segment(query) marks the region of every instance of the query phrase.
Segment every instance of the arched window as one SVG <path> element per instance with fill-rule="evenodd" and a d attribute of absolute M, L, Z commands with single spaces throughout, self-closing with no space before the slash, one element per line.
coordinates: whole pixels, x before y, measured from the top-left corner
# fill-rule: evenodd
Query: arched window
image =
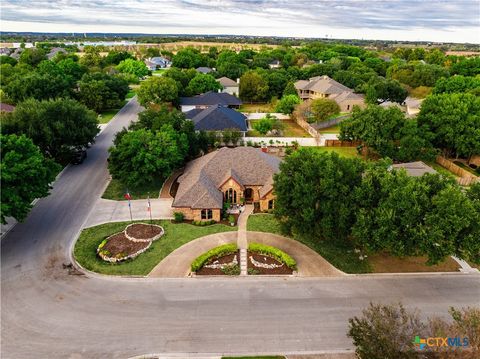
<path fill-rule="evenodd" d="M 272 199 L 268 201 L 268 208 L 269 210 L 274 209 L 274 200 Z"/>
<path fill-rule="evenodd" d="M 237 192 L 231 188 L 229 188 L 226 192 L 225 190 L 225 194 L 224 198 L 226 202 L 235 203 L 237 203 Z"/>
<path fill-rule="evenodd" d="M 201 219 L 205 219 L 208 220 L 213 218 L 213 211 L 210 209 L 202 209 L 201 212 Z"/>

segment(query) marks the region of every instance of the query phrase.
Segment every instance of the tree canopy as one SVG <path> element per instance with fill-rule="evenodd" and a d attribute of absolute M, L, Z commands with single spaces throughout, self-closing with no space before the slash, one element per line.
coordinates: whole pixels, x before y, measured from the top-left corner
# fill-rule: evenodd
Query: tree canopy
<path fill-rule="evenodd" d="M 1 174 L 1 223 L 6 225 L 6 217 L 12 217 L 19 221 L 23 221 L 28 214 L 32 206 L 31 204 L 34 199 L 44 197 L 48 195 L 51 184 L 61 167 L 51 160 L 44 157 L 37 146 L 34 145 L 32 141 L 24 135 L 19 136 L 12 134 L 10 135 L 0 135 L 1 154 L 2 152 L 0 170 Z"/>
<path fill-rule="evenodd" d="M 171 102 L 177 102 L 178 98 L 178 89 L 176 81 L 168 77 L 165 77 L 152 77 L 144 81 L 140 86 L 137 93 L 138 101 L 144 106 L 146 106 L 153 103 L 158 104 Z"/>

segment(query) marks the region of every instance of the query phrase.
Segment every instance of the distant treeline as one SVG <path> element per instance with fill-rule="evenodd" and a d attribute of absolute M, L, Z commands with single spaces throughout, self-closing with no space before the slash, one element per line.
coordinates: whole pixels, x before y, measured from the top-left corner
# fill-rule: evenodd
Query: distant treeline
<path fill-rule="evenodd" d="M 341 39 L 325 38 L 307 38 L 263 36 L 221 35 L 187 35 L 163 34 L 159 35 L 143 34 L 139 34 L 97 33 L 64 33 L 0 32 L 2 42 L 16 42 L 73 41 L 77 42 L 88 41 L 136 41 L 139 43 L 164 43 L 169 42 L 192 41 L 224 42 L 256 44 L 266 44 L 281 45 L 300 46 L 313 41 L 321 41 L 327 43 L 336 43 L 366 47 L 370 46 L 380 49 L 387 49 L 402 46 L 407 46 L 438 47 L 444 50 L 469 51 L 480 51 L 480 46 L 475 44 L 464 44 L 446 43 L 397 41 L 379 40 Z"/>

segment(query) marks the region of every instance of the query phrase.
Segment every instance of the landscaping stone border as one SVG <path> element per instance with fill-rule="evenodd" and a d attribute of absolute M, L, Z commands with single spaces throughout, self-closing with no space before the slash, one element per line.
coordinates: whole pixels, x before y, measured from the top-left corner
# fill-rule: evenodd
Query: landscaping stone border
<path fill-rule="evenodd" d="M 118 258 L 116 257 L 110 257 L 102 253 L 102 247 L 99 246 L 97 249 L 97 253 L 101 259 L 107 262 L 114 263 L 120 262 L 125 260 L 132 259 L 145 252 L 151 246 L 152 242 L 151 240 L 146 247 L 141 249 L 138 251 L 127 256 Z M 107 237 L 106 239 L 107 243 L 109 239 L 114 236 L 125 232 L 123 230 L 122 232 L 118 232 Z"/>
<path fill-rule="evenodd" d="M 157 224 L 137 223 L 133 223 L 128 225 L 127 226 L 123 232 L 127 239 L 134 242 L 152 242 L 158 239 L 163 236 L 165 232 L 162 226 L 156 225 Z M 143 239 L 138 239 L 129 235 L 128 236 L 127 229 L 130 227 L 134 225 L 140 225 L 138 224 L 160 228 L 161 232 L 159 234 L 149 238 Z"/>

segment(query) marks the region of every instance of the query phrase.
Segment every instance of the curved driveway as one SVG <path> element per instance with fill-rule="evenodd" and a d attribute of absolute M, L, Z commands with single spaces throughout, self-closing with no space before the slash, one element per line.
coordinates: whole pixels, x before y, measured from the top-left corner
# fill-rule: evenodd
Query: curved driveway
<path fill-rule="evenodd" d="M 87 160 L 82 165 L 69 167 L 58 180 L 50 196 L 38 202 L 25 223 L 17 225 L 1 242 L 1 358 L 123 358 L 144 353 L 181 352 L 219 353 L 224 352 L 307 352 L 351 348 L 351 342 L 345 335 L 348 317 L 356 314 L 371 301 L 402 301 L 409 307 L 419 307 L 426 315 L 446 313 L 448 307 L 480 304 L 480 276 L 463 274 L 403 276 L 374 276 L 307 279 L 294 278 L 178 279 L 144 278 L 134 279 L 70 275 L 61 265 L 70 261 L 70 247 L 107 182 L 106 157 L 114 133 L 134 119 L 140 107 L 133 99 L 99 136 L 96 143 L 89 151 Z"/>

